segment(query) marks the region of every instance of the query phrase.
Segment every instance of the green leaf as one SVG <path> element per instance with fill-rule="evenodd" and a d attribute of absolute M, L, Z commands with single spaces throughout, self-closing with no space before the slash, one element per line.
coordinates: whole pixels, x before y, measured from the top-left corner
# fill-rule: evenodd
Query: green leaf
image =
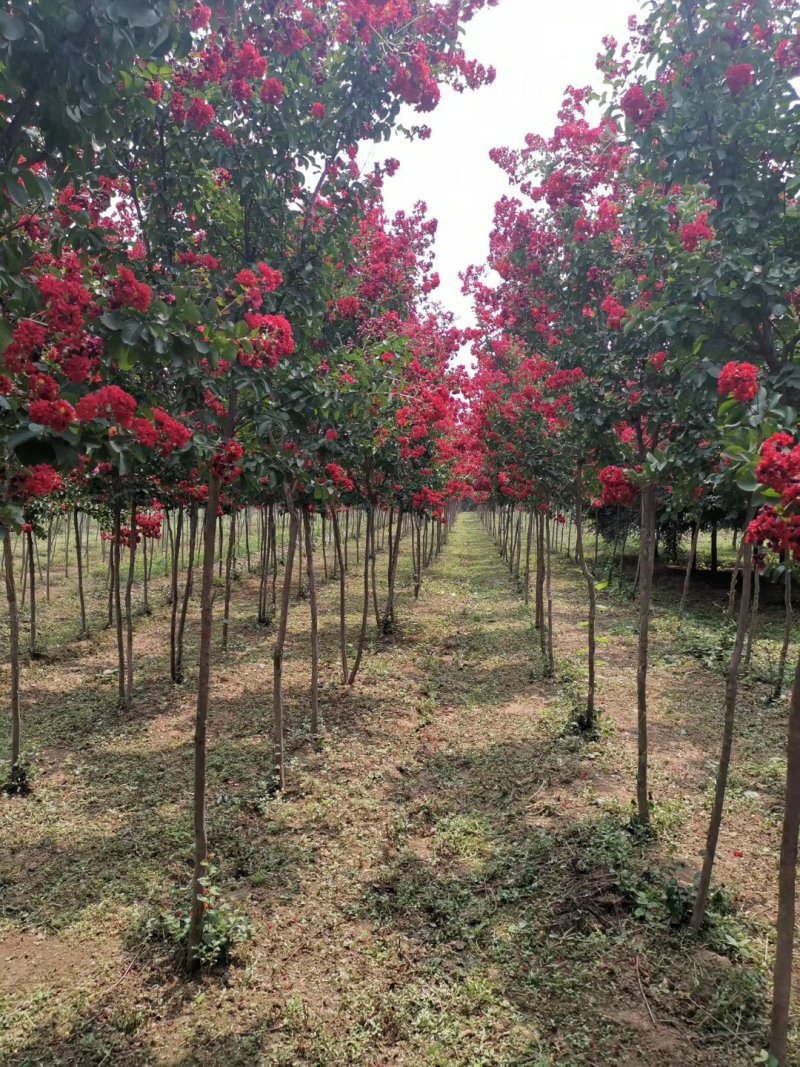
<path fill-rule="evenodd" d="M 0 32 L 5 39 L 9 41 L 16 41 L 21 39 L 25 34 L 25 23 L 17 17 L 6 12 L 0 12 Z"/>
<path fill-rule="evenodd" d="M 22 208 L 26 207 L 29 203 L 30 198 L 25 188 L 19 184 L 18 179 L 12 175 L 6 175 L 4 180 L 6 191 L 13 202 L 18 206 Z"/>

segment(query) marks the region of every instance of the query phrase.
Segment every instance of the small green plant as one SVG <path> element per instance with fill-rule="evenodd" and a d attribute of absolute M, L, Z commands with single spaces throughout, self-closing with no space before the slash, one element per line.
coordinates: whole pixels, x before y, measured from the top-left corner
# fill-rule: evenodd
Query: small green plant
<path fill-rule="evenodd" d="M 32 767 L 33 759 L 30 753 L 22 753 L 16 763 L 13 764 L 8 780 L 0 786 L 0 793 L 15 796 L 25 796 L 30 793 L 32 782 Z"/>
<path fill-rule="evenodd" d="M 248 917 L 237 911 L 223 899 L 222 889 L 214 882 L 219 869 L 209 860 L 204 863 L 205 875 L 200 879 L 204 900 L 204 917 L 201 944 L 194 949 L 195 959 L 187 962 L 197 962 L 204 968 L 228 965 L 236 946 L 250 940 L 252 936 L 252 927 Z M 146 933 L 152 940 L 173 943 L 186 959 L 188 951 L 188 936 L 191 916 L 190 909 L 184 905 L 150 918 L 145 925 Z"/>

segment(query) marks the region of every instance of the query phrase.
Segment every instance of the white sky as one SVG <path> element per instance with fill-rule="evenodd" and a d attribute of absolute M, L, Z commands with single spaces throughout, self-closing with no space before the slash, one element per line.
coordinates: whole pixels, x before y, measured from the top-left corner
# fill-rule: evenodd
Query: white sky
<path fill-rule="evenodd" d="M 480 12 L 469 25 L 464 38 L 466 54 L 496 68 L 497 79 L 491 86 L 461 95 L 447 90 L 433 114 L 413 117 L 432 126 L 430 140 L 411 143 L 399 137 L 371 148 L 369 155 L 374 160 L 395 157 L 402 163 L 397 175 L 385 183 L 385 200 L 389 214 L 424 199 L 431 215 L 439 220 L 436 246 L 441 285 L 435 296 L 457 315 L 460 326 L 473 323 L 470 301 L 461 294 L 458 275 L 466 266 L 486 260 L 494 205 L 508 188 L 503 172 L 487 157 L 492 146 L 522 146 L 526 132 L 551 133 L 566 85 L 600 84 L 594 61 L 601 48 L 601 37 L 610 34 L 623 41 L 627 35 L 627 17 L 639 9 L 638 0 L 500 0 L 498 7 Z"/>

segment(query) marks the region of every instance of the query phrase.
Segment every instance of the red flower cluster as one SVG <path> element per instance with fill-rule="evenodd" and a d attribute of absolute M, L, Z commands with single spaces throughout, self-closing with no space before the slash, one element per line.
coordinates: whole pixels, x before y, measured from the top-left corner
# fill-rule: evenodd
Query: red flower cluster
<path fill-rule="evenodd" d="M 148 285 L 138 281 L 130 270 L 125 267 L 119 267 L 116 278 L 112 282 L 109 303 L 112 308 L 129 307 L 142 313 L 146 313 L 152 300 L 152 291 Z"/>
<path fill-rule="evenodd" d="M 30 500 L 46 496 L 63 489 L 63 481 L 59 474 L 49 465 L 44 463 L 30 466 L 27 474 L 16 480 L 13 485 L 13 494 L 24 500 Z"/>
<path fill-rule="evenodd" d="M 629 88 L 623 96 L 620 105 L 623 112 L 628 120 L 638 128 L 644 130 L 659 116 L 665 112 L 667 104 L 663 94 L 657 92 L 649 97 L 640 85 L 634 85 Z"/>
<path fill-rule="evenodd" d="M 342 491 L 351 492 L 355 489 L 354 483 L 341 466 L 334 463 L 330 463 L 325 468 L 326 473 L 335 487 Z"/>
<path fill-rule="evenodd" d="M 602 504 L 615 504 L 625 506 L 631 506 L 637 501 L 638 489 L 629 479 L 624 469 L 616 466 L 608 466 L 599 472 L 598 479 L 602 488 Z"/>
<path fill-rule="evenodd" d="M 754 399 L 758 392 L 758 367 L 748 362 L 740 362 L 730 361 L 723 368 L 718 381 L 718 391 L 720 395 L 732 395 L 740 404 L 748 404 Z"/>
<path fill-rule="evenodd" d="M 700 241 L 712 240 L 715 235 L 713 228 L 709 226 L 707 213 L 699 213 L 694 221 L 683 224 L 680 230 L 680 239 L 684 250 L 691 252 L 695 251 Z"/>
<path fill-rule="evenodd" d="M 76 415 L 75 410 L 69 402 L 63 399 L 58 400 L 38 399 L 30 403 L 28 413 L 29 420 L 61 434 L 75 421 Z"/>
<path fill-rule="evenodd" d="M 730 66 L 726 72 L 726 81 L 729 89 L 732 95 L 737 96 L 741 94 L 746 88 L 753 84 L 754 76 L 754 72 L 753 68 L 750 64 L 744 63 Z"/>
<path fill-rule="evenodd" d="M 75 409 L 77 419 L 81 422 L 87 422 L 100 419 L 114 423 L 123 428 L 131 428 L 137 406 L 135 398 L 117 386 L 111 385 L 102 388 L 81 398 Z"/>
<path fill-rule="evenodd" d="M 608 296 L 601 305 L 601 309 L 607 317 L 607 325 L 609 329 L 616 330 L 621 329 L 624 320 L 626 316 L 626 309 L 614 296 Z"/>
<path fill-rule="evenodd" d="M 780 501 L 777 507 L 765 507 L 750 523 L 746 537 L 749 544 L 765 545 L 778 554 L 789 551 L 796 561 L 800 560 L 800 515 L 797 511 L 800 500 L 800 447 L 789 433 L 777 433 L 766 440 L 761 447 L 761 459 L 756 469 L 756 475 L 760 483 L 780 493 Z"/>
<path fill-rule="evenodd" d="M 236 480 L 242 473 L 242 469 L 239 463 L 244 454 L 244 449 L 237 441 L 230 441 L 218 447 L 212 458 L 211 464 L 212 472 L 219 477 L 223 484 L 229 484 Z"/>

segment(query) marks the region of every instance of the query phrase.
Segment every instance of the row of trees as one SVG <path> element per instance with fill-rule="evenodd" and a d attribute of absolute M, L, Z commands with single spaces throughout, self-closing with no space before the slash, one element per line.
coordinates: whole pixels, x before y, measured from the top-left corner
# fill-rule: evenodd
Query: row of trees
<path fill-rule="evenodd" d="M 479 498 L 499 511 L 492 520 L 507 552 L 522 552 L 521 512 L 532 512 L 526 535 L 546 547 L 552 513 L 569 510 L 576 527 L 576 559 L 586 582 L 588 605 L 588 679 L 583 726 L 594 728 L 596 576 L 585 548 L 586 512 L 607 507 L 637 509 L 639 527 L 637 712 L 638 726 L 637 821 L 649 825 L 648 648 L 657 519 L 694 528 L 687 582 L 701 525 L 727 514 L 747 515 L 736 571 L 741 585 L 736 636 L 727 676 L 724 725 L 713 807 L 691 925 L 697 931 L 704 919 L 722 815 L 733 739 L 739 676 L 752 605 L 753 573 L 768 568 L 785 583 L 787 608 L 784 667 L 791 634 L 791 570 L 800 558 L 797 505 L 800 468 L 796 405 L 800 390 L 800 213 L 797 168 L 800 145 L 800 109 L 793 79 L 800 75 L 800 27 L 796 5 L 782 0 L 660 0 L 644 20 L 631 19 L 631 39 L 621 47 L 609 38 L 597 63 L 604 82 L 599 90 L 569 88 L 551 138 L 529 135 L 523 148 L 492 153 L 517 191 L 498 202 L 487 265 L 465 275 L 480 322 L 462 473 L 471 479 Z M 770 1051 L 779 1064 L 786 1064 L 800 793 L 800 662 L 789 707 L 789 742 Z M 538 622 L 547 651 L 546 575 L 540 564 L 536 582 Z"/>
<path fill-rule="evenodd" d="M 194 778 L 195 865 L 188 939 L 189 961 L 196 965 L 204 934 L 204 876 L 208 855 L 204 788 L 219 515 L 260 508 L 263 615 L 275 593 L 277 515 L 286 513 L 289 527 L 274 653 L 275 768 L 282 785 L 282 661 L 293 566 L 298 549 L 313 563 L 312 514 L 324 514 L 340 557 L 339 507 L 363 513 L 364 617 L 355 664 L 348 664 L 343 634 L 343 681 L 355 682 L 366 627 L 377 515 L 388 514 L 390 537 L 388 596 L 378 620 L 383 633 L 392 629 L 394 577 L 402 527 L 413 529 L 419 558 L 430 522 L 444 519 L 457 402 L 447 363 L 463 338 L 427 300 L 438 282 L 431 268 L 432 224 L 422 208 L 388 221 L 381 205 L 381 183 L 397 166 L 391 159 L 364 174 L 357 161 L 361 141 L 384 141 L 399 124 L 403 104 L 420 116 L 436 107 L 442 83 L 463 91 L 494 76 L 463 54 L 460 28 L 487 0 L 411 5 L 403 0 L 275 0 L 184 5 L 173 0 L 102 0 L 92 6 L 49 0 L 0 15 L 0 283 L 2 299 L 0 402 L 3 472 L 0 512 L 11 635 L 12 784 L 23 785 L 19 630 L 12 535 L 24 530 L 32 566 L 32 537 L 42 534 L 49 508 L 65 506 L 72 512 L 77 563 L 87 514 L 109 535 L 111 608 L 117 632 L 120 704 L 134 701 L 133 593 L 138 557 L 166 520 L 170 533 L 173 681 L 183 680 L 182 639 L 197 550 L 200 623 Z M 339 558 L 343 628 L 346 569 Z M 312 567 L 308 568 L 312 614 L 316 609 Z M 426 136 L 424 125 L 410 125 L 408 136 Z M 238 528 L 229 522 L 229 555 Z M 316 716 L 316 652 L 312 702 Z"/>

